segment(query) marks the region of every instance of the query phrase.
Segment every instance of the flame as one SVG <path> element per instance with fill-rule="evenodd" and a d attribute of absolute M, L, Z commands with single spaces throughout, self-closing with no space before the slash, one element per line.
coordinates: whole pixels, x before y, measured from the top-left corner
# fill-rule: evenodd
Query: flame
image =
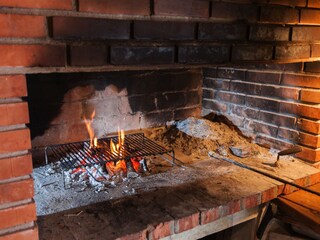
<path fill-rule="evenodd" d="M 91 115 L 90 119 L 87 119 L 84 115 L 83 117 L 87 130 L 89 134 L 90 140 L 90 148 L 94 148 L 98 146 L 97 142 L 97 138 L 95 137 L 94 130 L 92 126 L 92 123 L 95 116 L 95 110 L 94 110 Z"/>
<path fill-rule="evenodd" d="M 114 143 L 112 139 L 110 142 L 110 149 L 112 154 L 118 157 L 120 157 L 120 160 L 115 163 L 117 164 L 111 163 L 113 162 L 106 163 L 106 167 L 112 171 L 114 172 L 122 170 L 124 172 L 126 172 L 126 165 L 124 160 L 121 160 L 122 157 L 124 157 L 124 149 L 125 135 L 124 130 L 120 130 L 118 126 L 118 143 Z"/>

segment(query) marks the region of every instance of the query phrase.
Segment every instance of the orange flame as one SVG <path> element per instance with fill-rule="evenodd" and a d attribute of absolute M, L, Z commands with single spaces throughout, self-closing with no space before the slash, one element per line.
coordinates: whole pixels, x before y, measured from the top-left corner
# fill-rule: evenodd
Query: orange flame
<path fill-rule="evenodd" d="M 95 110 L 94 110 L 91 115 L 91 117 L 92 118 L 88 119 L 84 116 L 83 117 L 87 130 L 89 134 L 90 140 L 90 148 L 94 148 L 97 147 L 97 138 L 95 137 L 94 130 L 92 126 L 92 123 L 95 116 Z"/>
<path fill-rule="evenodd" d="M 112 154 L 116 156 L 121 158 L 124 157 L 124 152 L 123 154 L 124 148 L 125 135 L 124 130 L 118 128 L 118 143 L 114 143 L 112 139 L 110 142 L 110 149 Z M 124 160 L 118 160 L 116 164 L 112 163 L 111 162 L 107 163 L 107 167 L 114 172 L 116 171 L 120 171 L 121 170 L 125 172 L 126 170 L 126 165 Z"/>

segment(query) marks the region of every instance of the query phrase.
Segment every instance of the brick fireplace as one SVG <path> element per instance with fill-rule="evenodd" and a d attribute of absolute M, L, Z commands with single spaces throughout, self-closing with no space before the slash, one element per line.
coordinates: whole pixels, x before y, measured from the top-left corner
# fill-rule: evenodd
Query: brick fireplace
<path fill-rule="evenodd" d="M 99 112 L 101 121 L 117 121 L 125 115 L 131 124 L 127 130 L 151 126 L 182 118 L 215 112 L 226 116 L 247 135 L 260 144 L 279 149 L 296 144 L 302 145 L 303 150 L 298 157 L 317 167 L 320 160 L 320 65 L 317 61 L 320 57 L 320 22 L 319 18 L 320 4 L 312 0 L 269 1 L 149 0 L 78 0 L 18 1 L 0 0 L 0 132 L 0 239 L 38 239 L 33 185 L 31 149 L 51 144 L 83 140 L 89 137 L 78 129 L 84 129 L 81 117 L 95 102 L 110 101 L 114 104 L 127 104 L 127 109 L 119 115 L 116 109 L 110 109 L 115 117 L 111 119 L 105 109 Z M 66 135 L 60 133 L 73 128 L 77 134 Z M 167 82 L 171 89 L 162 89 L 162 82 Z M 105 125 L 101 130 L 113 131 Z M 150 99 L 151 105 L 146 104 L 145 99 Z"/>

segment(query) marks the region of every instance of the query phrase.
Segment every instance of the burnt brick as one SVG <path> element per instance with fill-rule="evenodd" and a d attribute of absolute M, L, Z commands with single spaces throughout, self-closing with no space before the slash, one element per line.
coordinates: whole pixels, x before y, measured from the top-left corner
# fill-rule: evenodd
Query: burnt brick
<path fill-rule="evenodd" d="M 252 130 L 256 133 L 260 133 L 265 134 L 269 136 L 275 137 L 277 136 L 278 128 L 277 126 L 268 124 L 263 122 L 257 121 L 252 121 L 245 127 L 248 129 Z"/>
<path fill-rule="evenodd" d="M 210 99 L 214 99 L 216 94 L 216 91 L 215 91 L 211 89 L 206 89 L 204 88 L 202 93 L 202 97 L 205 98 Z"/>
<path fill-rule="evenodd" d="M 300 23 L 309 24 L 319 24 L 320 22 L 319 17 L 320 11 L 318 10 L 306 9 L 302 9 L 301 12 Z"/>
<path fill-rule="evenodd" d="M 167 40 L 165 39 L 174 40 L 190 40 L 194 39 L 195 31 L 195 23 L 187 22 L 171 22 L 151 21 L 134 21 L 134 39 L 142 39 L 146 40 L 153 39 L 158 39 Z"/>
<path fill-rule="evenodd" d="M 154 11 L 155 15 L 173 16 L 194 17 L 205 18 L 209 17 L 209 1 L 189 0 L 154 0 Z"/>
<path fill-rule="evenodd" d="M 267 148 L 272 148 L 270 147 L 281 150 L 285 148 L 288 148 L 293 147 L 293 144 L 286 141 L 282 140 L 278 138 L 273 137 L 265 135 L 259 135 L 255 138 L 255 142 L 259 143 L 258 144 Z"/>
<path fill-rule="evenodd" d="M 299 142 L 299 132 L 295 130 L 290 129 L 281 127 L 279 127 L 278 132 L 278 137 L 281 138 L 296 142 Z"/>
<path fill-rule="evenodd" d="M 185 119 L 189 117 L 200 117 L 201 115 L 201 107 L 195 107 L 193 108 L 186 108 L 178 109 L 174 110 L 174 120 L 178 120 Z"/>
<path fill-rule="evenodd" d="M 264 83 L 279 84 L 281 75 L 280 73 L 269 72 L 259 71 L 247 71 L 246 74 L 246 81 L 262 83 Z"/>
<path fill-rule="evenodd" d="M 23 97 L 28 95 L 27 94 L 26 79 L 24 75 L 0 75 L 0 98 Z"/>
<path fill-rule="evenodd" d="M 271 4 L 276 4 L 281 5 L 295 7 L 293 6 L 306 7 L 306 0 L 269 0 L 267 1 Z M 310 3 L 310 0 L 309 1 Z"/>
<path fill-rule="evenodd" d="M 255 25 L 250 27 L 250 33 L 249 38 L 250 40 L 259 41 L 288 41 L 289 39 L 289 33 L 290 29 L 289 27 L 285 27 L 277 26 L 278 27 L 270 26 L 259 25 Z"/>
<path fill-rule="evenodd" d="M 192 64 L 199 63 L 219 63 L 228 62 L 229 58 L 229 52 L 230 50 L 228 46 L 224 45 L 191 45 L 189 46 L 181 46 L 179 47 L 178 58 L 180 63 L 188 63 Z"/>
<path fill-rule="evenodd" d="M 246 100 L 246 104 L 247 106 L 260 109 L 274 112 L 278 112 L 279 108 L 279 101 L 273 100 L 275 99 L 257 97 L 249 96 L 247 96 Z"/>
<path fill-rule="evenodd" d="M 98 46 L 88 45 L 86 46 L 71 46 L 70 49 L 71 53 L 70 58 L 70 65 L 73 66 L 94 66 L 105 65 L 107 61 L 107 48 L 104 46 Z"/>
<path fill-rule="evenodd" d="M 315 75 L 300 74 L 296 74 L 292 73 L 293 74 L 287 73 L 286 73 L 282 75 L 282 79 L 281 82 L 283 85 L 287 85 L 300 87 L 319 88 L 320 88 L 320 77 Z"/>
<path fill-rule="evenodd" d="M 261 95 L 263 96 L 274 97 L 284 99 L 289 99 L 298 100 L 299 96 L 299 92 L 300 90 L 296 88 L 283 87 L 275 86 L 264 85 L 261 89 Z"/>
<path fill-rule="evenodd" d="M 157 110 L 171 109 L 180 108 L 185 106 L 186 102 L 185 96 L 183 92 L 179 92 L 177 93 L 168 93 L 160 94 L 156 96 L 154 102 L 156 102 Z M 143 102 L 143 97 L 142 100 Z"/>
<path fill-rule="evenodd" d="M 243 93 L 246 94 L 250 94 L 259 95 L 261 91 L 261 85 L 259 84 L 248 83 L 239 81 L 232 81 L 230 84 L 230 91 Z"/>
<path fill-rule="evenodd" d="M 189 91 L 184 94 L 185 96 L 185 106 L 187 107 L 196 105 L 200 105 L 201 103 L 201 93 L 198 91 Z"/>
<path fill-rule="evenodd" d="M 318 61 L 314 62 L 306 62 L 305 65 L 304 70 L 305 72 L 316 73 L 320 73 L 320 62 Z"/>
<path fill-rule="evenodd" d="M 200 23 L 199 25 L 199 29 L 198 38 L 201 40 L 245 40 L 247 36 L 247 25 L 245 24 L 228 24 L 208 23 Z"/>
<path fill-rule="evenodd" d="M 270 112 L 260 111 L 260 119 L 261 121 L 275 125 L 288 127 L 293 128 L 295 127 L 296 119 L 295 117 L 285 115 L 281 114 L 277 114 Z"/>
<path fill-rule="evenodd" d="M 108 14 L 113 14 L 136 15 L 149 15 L 150 13 L 150 5 L 149 0 L 134 0 L 136 1 L 128 0 L 79 0 L 79 11 L 86 12 L 94 12 Z"/>
<path fill-rule="evenodd" d="M 160 112 L 148 113 L 144 115 L 145 118 L 149 127 L 162 126 L 167 122 L 170 121 L 174 120 L 173 116 L 173 112 L 171 111 L 163 111 L 165 112 Z"/>
<path fill-rule="evenodd" d="M 216 94 L 218 100 L 223 100 L 221 101 L 229 102 L 237 104 L 244 104 L 245 102 L 245 95 L 234 93 L 227 92 L 223 91 L 221 91 L 217 92 L 217 96 Z"/>
<path fill-rule="evenodd" d="M 53 38 L 78 39 L 129 39 L 130 35 L 130 22 L 122 20 L 111 20 L 90 18 L 70 17 L 53 17 L 52 21 L 53 27 Z"/>
<path fill-rule="evenodd" d="M 253 109 L 254 108 L 249 108 L 245 106 L 235 105 L 230 105 L 230 113 L 238 116 L 248 118 L 246 117 L 253 119 L 258 119 L 259 117 L 259 110 Z"/>
<path fill-rule="evenodd" d="M 229 3 L 218 2 L 214 1 L 212 4 L 211 15 L 211 17 L 216 19 L 231 20 L 242 20 L 246 21 L 253 22 L 257 20 L 258 13 L 258 9 L 256 6 L 252 5 L 241 4 Z"/>
<path fill-rule="evenodd" d="M 217 71 L 217 77 L 222 78 L 230 79 L 235 80 L 244 80 L 245 78 L 246 70 L 231 68 L 218 68 Z"/>
<path fill-rule="evenodd" d="M 267 45 L 239 44 L 240 45 L 235 45 L 232 49 L 232 61 L 253 61 L 266 60 L 270 60 L 272 59 L 273 51 L 273 46 L 271 45 Z"/>
<path fill-rule="evenodd" d="M 280 23 L 298 23 L 299 21 L 299 10 L 291 8 L 279 7 L 262 7 L 261 10 L 260 16 L 260 20 L 261 22 Z"/>
<path fill-rule="evenodd" d="M 174 47 L 166 46 L 152 47 L 154 46 L 134 46 L 130 47 L 120 46 L 111 46 L 111 63 L 117 65 L 130 65 L 143 64 L 147 65 L 156 64 L 172 64 L 174 60 Z"/>
<path fill-rule="evenodd" d="M 292 30 L 292 41 L 316 41 L 320 40 L 320 27 L 316 27 L 305 26 L 301 27 L 293 27 Z"/>
<path fill-rule="evenodd" d="M 217 69 L 215 68 L 204 68 L 203 71 L 203 76 L 206 77 L 210 77 L 215 78 L 217 75 Z"/>
<path fill-rule="evenodd" d="M 10 14 L 0 14 L 0 37 L 46 37 L 46 33 L 45 24 L 46 20 L 45 17 L 41 16 L 20 15 Z"/>
<path fill-rule="evenodd" d="M 219 79 L 209 78 L 205 78 L 203 81 L 203 87 L 211 88 L 213 89 L 224 90 L 228 90 L 229 88 L 230 80 Z"/>
<path fill-rule="evenodd" d="M 211 100 L 207 100 L 203 99 L 202 104 L 203 108 L 210 110 L 217 111 L 222 113 L 226 113 L 228 108 L 228 104 L 220 102 L 220 101 Z"/>
<path fill-rule="evenodd" d="M 276 60 L 291 59 L 306 59 L 310 58 L 310 45 L 287 45 L 285 46 L 276 46 L 275 49 L 275 58 Z"/>
<path fill-rule="evenodd" d="M 138 96 L 129 96 L 128 99 L 130 103 L 131 108 L 133 113 L 140 112 L 144 113 L 147 112 L 155 111 L 156 109 L 156 99 L 154 96 L 146 95 L 142 95 Z M 167 106 L 163 107 L 166 108 L 167 108 Z"/>
<path fill-rule="evenodd" d="M 65 46 L 30 45 L 0 45 L 0 53 L 1 57 L 0 62 L 0 66 L 22 66 L 26 67 L 39 66 L 65 66 L 66 58 L 65 50 Z"/>
<path fill-rule="evenodd" d="M 31 0 L 24 1 L 8 0 L 0 0 L 0 5 L 3 6 L 12 7 L 27 8 L 31 8 L 50 9 L 72 10 L 72 0 L 49 0 L 45 1 Z"/>

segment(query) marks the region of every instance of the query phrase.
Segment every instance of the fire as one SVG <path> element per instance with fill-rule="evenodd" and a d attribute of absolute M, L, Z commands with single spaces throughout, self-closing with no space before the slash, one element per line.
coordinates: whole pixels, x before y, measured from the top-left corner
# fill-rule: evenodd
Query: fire
<path fill-rule="evenodd" d="M 124 130 L 118 128 L 118 143 L 114 143 L 112 139 L 110 142 L 110 149 L 112 154 L 116 156 L 121 158 L 124 157 L 124 147 L 125 137 Z M 124 160 L 120 160 L 115 163 L 115 164 L 112 162 L 106 163 L 106 167 L 113 172 L 116 172 L 121 170 L 124 172 L 126 172 L 126 164 Z"/>
<path fill-rule="evenodd" d="M 84 115 L 83 117 L 87 130 L 89 134 L 90 140 L 90 148 L 94 148 L 98 146 L 97 138 L 95 137 L 94 130 L 92 126 L 92 123 L 95 116 L 95 110 L 94 110 L 91 115 L 90 119 L 87 119 Z"/>

